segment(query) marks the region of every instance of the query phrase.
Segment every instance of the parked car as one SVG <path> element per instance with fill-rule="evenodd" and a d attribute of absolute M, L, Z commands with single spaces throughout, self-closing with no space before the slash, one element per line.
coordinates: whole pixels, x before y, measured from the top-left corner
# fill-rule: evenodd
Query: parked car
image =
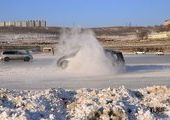
<path fill-rule="evenodd" d="M 155 52 L 155 54 L 160 56 L 165 54 L 163 53 L 165 52 L 157 51 L 159 52 Z"/>
<path fill-rule="evenodd" d="M 108 56 L 109 56 L 113 58 L 112 60 L 114 60 L 112 62 L 113 66 L 124 66 L 125 64 L 125 62 L 122 52 L 118 51 L 111 50 L 109 49 L 105 49 L 104 51 L 107 57 Z M 75 52 L 74 52 L 70 54 L 61 56 L 57 61 L 57 65 L 58 67 L 63 69 L 67 68 L 68 64 L 69 64 L 69 60 L 73 57 L 79 52 L 77 51 Z"/>
<path fill-rule="evenodd" d="M 33 57 L 29 51 L 27 50 L 6 50 L 2 51 L 0 58 L 2 60 L 6 62 L 7 62 L 11 60 L 23 60 L 28 62 L 29 61 L 33 59 Z"/>
<path fill-rule="evenodd" d="M 136 51 L 135 54 L 140 54 L 138 55 L 145 54 L 147 53 L 143 51 Z"/>

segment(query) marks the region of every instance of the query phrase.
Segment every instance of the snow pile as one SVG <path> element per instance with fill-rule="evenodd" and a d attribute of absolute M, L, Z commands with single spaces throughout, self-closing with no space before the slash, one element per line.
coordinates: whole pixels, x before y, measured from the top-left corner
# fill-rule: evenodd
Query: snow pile
<path fill-rule="evenodd" d="M 55 90 L 57 89 L 52 89 L 40 91 L 21 91 L 11 90 L 1 89 L 0 92 L 0 119 L 7 120 L 14 120 L 12 119 L 19 120 L 50 120 L 48 119 L 53 120 L 57 119 L 59 120 L 63 120 L 67 119 L 66 103 L 65 98 L 72 98 L 68 95 L 72 95 L 72 93 L 61 89 Z"/>
<path fill-rule="evenodd" d="M 162 86 L 152 86 L 154 87 L 143 88 L 145 89 L 131 90 L 125 89 L 124 87 L 103 89 L 88 89 L 70 90 L 60 89 L 36 90 L 30 90 L 32 91 L 24 90 L 14 90 L 0 89 L 0 119 L 7 120 L 56 120 L 56 119 L 60 120 L 64 120 L 68 119 L 73 120 L 103 120 L 118 119 L 123 120 L 127 119 L 134 120 L 142 120 L 147 119 L 145 120 L 160 119 L 169 119 L 170 115 L 170 88 Z"/>
<path fill-rule="evenodd" d="M 164 119 L 168 119 L 170 116 L 170 89 L 166 87 L 155 86 L 153 87 L 149 87 L 144 89 L 134 90 L 128 90 L 123 87 L 122 87 L 115 89 L 110 89 L 112 88 L 98 90 L 96 89 L 85 89 L 77 90 L 77 94 L 75 98 L 75 101 L 68 105 L 69 112 L 72 120 L 79 120 L 80 118 L 84 120 L 90 119 L 93 120 L 95 119 L 100 120 L 112 120 L 110 119 L 123 120 L 127 119 L 134 120 L 143 120 Z"/>

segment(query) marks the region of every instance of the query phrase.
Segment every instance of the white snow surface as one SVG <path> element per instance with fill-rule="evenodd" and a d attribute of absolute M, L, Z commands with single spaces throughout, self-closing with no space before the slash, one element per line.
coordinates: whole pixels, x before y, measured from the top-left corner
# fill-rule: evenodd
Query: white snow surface
<path fill-rule="evenodd" d="M 126 88 L 123 86 L 118 88 L 96 89 L 81 89 L 75 90 L 57 89 L 35 90 L 18 90 L 0 89 L 0 119 L 3 120 L 81 120 L 108 120 L 113 119 L 126 120 L 124 119 L 133 120 L 142 120 L 165 119 L 170 119 L 170 88 L 163 86 L 154 86 L 141 89 L 131 90 Z"/>
<path fill-rule="evenodd" d="M 126 72 L 122 73 L 96 75 L 90 74 L 89 75 L 81 73 L 78 71 L 67 71 L 57 68 L 56 61 L 56 56 L 52 56 L 51 54 L 35 54 L 33 61 L 29 62 L 20 61 L 0 62 L 0 88 L 19 89 L 37 89 L 60 88 L 72 89 L 89 88 L 97 88 L 118 87 L 123 85 L 127 88 L 134 89 L 150 86 L 157 85 L 163 85 L 170 86 L 169 77 L 170 79 L 170 55 L 165 56 L 143 55 L 125 55 L 126 66 Z"/>

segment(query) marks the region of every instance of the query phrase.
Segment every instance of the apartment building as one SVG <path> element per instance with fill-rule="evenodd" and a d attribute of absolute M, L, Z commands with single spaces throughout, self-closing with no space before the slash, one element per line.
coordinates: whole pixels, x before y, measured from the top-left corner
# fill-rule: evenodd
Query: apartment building
<path fill-rule="evenodd" d="M 47 24 L 45 20 L 30 20 L 26 21 L 6 21 L 0 22 L 0 27 L 12 27 L 10 26 L 19 27 L 47 27 Z"/>
<path fill-rule="evenodd" d="M 0 22 L 0 27 L 4 27 L 5 26 L 5 22 Z"/>

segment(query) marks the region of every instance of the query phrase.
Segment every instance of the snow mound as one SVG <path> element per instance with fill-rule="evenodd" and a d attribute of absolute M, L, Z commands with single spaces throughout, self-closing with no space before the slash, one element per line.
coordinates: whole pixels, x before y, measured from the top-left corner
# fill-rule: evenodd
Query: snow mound
<path fill-rule="evenodd" d="M 74 102 L 72 102 L 69 106 L 68 104 L 69 113 L 71 117 L 72 120 L 79 120 L 80 118 L 84 120 L 90 119 L 93 120 L 108 120 L 112 119 L 127 120 L 125 119 L 132 120 L 143 120 L 164 119 L 168 119 L 170 116 L 170 89 L 164 86 L 152 86 L 154 87 L 143 88 L 145 89 L 131 90 L 125 89 L 124 87 L 120 87 L 116 89 L 109 88 L 107 89 L 83 89 L 77 90 L 77 94 L 76 94 Z"/>
<path fill-rule="evenodd" d="M 67 118 L 67 114 L 65 97 L 71 99 L 69 95 L 71 95 L 73 94 L 65 90 L 59 89 L 52 89 L 40 91 L 21 91 L 13 90 L 1 89 L 0 92 L 0 118 L 4 120 L 41 120 L 39 119 L 46 120 L 57 120 L 55 119 L 62 120 L 66 120 Z"/>
<path fill-rule="evenodd" d="M 76 90 L 57 89 L 37 90 L 30 90 L 32 91 L 24 90 L 16 90 L 0 89 L 0 119 L 7 120 L 51 120 L 57 120 L 55 119 L 64 120 L 90 120 L 88 119 L 95 120 L 103 120 L 118 119 L 123 120 L 127 119 L 132 120 L 140 120 L 147 119 L 145 120 L 160 119 L 170 119 L 170 88 L 163 86 L 158 86 L 148 87 L 143 89 L 131 90 L 127 89 L 122 86 L 118 88 L 96 89 L 85 89 L 87 88 Z"/>

